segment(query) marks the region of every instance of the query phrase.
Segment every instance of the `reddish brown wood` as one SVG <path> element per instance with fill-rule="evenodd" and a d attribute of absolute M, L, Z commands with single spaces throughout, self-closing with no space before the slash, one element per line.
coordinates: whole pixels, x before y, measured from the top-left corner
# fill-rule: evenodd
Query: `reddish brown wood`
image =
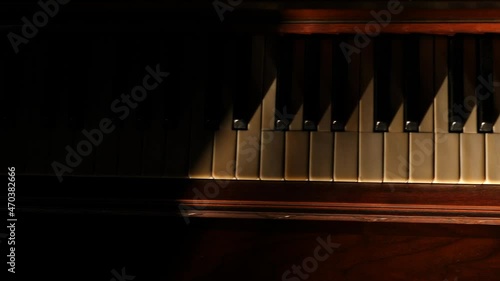
<path fill-rule="evenodd" d="M 448 35 L 452 35 L 456 33 L 468 33 L 472 34 L 491 33 L 500 33 L 500 23 L 420 23 L 392 23 L 381 29 L 381 33 L 392 33 L 399 34 L 418 33 L 427 34 Z M 282 24 L 277 27 L 277 32 L 284 33 L 307 34 L 321 33 L 324 34 L 332 34 L 341 33 L 356 34 L 359 29 L 365 33 L 366 33 L 366 23 L 301 23 L 299 24 Z"/>
<path fill-rule="evenodd" d="M 189 242 L 181 241 L 187 245 L 196 245 L 191 252 L 181 256 L 179 262 L 183 264 L 176 280 L 282 280 L 283 274 L 286 270 L 291 270 L 293 265 L 302 266 L 304 259 L 311 256 L 318 245 L 317 238 L 326 239 L 329 235 L 332 242 L 340 245 L 325 261 L 319 262 L 316 270 L 308 274 L 307 280 L 314 281 L 334 280 L 339 281 L 369 280 L 378 281 L 400 280 L 423 281 L 497 280 L 500 275 L 500 227 L 487 226 L 460 226 L 454 225 L 342 223 L 320 222 L 278 222 L 254 221 L 250 222 L 221 220 L 201 223 L 193 222 Z"/>
<path fill-rule="evenodd" d="M 67 212 L 106 212 L 120 214 L 130 214 L 184 216 L 187 220 L 198 217 L 209 218 L 240 218 L 287 220 L 356 221 L 465 224 L 500 225 L 500 186 L 490 185 L 435 185 L 413 184 L 368 184 L 346 183 L 290 182 L 188 180 L 129 178 L 67 178 L 61 185 L 53 177 L 27 177 L 26 182 L 20 181 L 24 187 L 19 195 L 24 210 L 54 212 L 60 210 Z M 91 186 L 105 186 L 97 192 Z M 52 187 L 49 189 L 39 189 L 39 185 Z"/>

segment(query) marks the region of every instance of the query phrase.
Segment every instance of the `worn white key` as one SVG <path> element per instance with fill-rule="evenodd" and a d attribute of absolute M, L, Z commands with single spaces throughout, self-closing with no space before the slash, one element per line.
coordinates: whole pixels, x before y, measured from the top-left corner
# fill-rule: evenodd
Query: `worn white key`
<path fill-rule="evenodd" d="M 252 71 L 251 69 L 252 81 L 256 81 L 256 88 L 251 90 L 251 95 L 255 95 L 255 98 L 259 100 L 259 104 L 248 123 L 248 130 L 242 130 L 238 131 L 236 164 L 236 178 L 250 180 L 259 178 L 260 146 L 262 119 L 261 120 L 262 106 L 260 102 L 262 98 L 262 80 L 264 61 L 265 41 L 265 37 L 261 36 L 255 36 L 252 41 Z"/>
<path fill-rule="evenodd" d="M 180 111 L 180 115 L 178 119 L 178 125 L 171 129 L 166 130 L 165 143 L 164 147 L 165 151 L 164 159 L 165 159 L 164 175 L 170 177 L 185 178 L 189 176 L 190 145 L 191 143 L 190 138 L 191 116 L 191 108 L 192 101 L 189 96 L 194 88 L 198 95 L 202 95 L 201 89 L 196 88 L 197 83 L 201 79 L 198 72 L 196 71 L 197 57 L 194 53 L 199 53 L 199 50 L 195 48 L 199 39 L 189 35 L 189 37 L 181 37 L 184 41 L 181 46 L 183 49 L 184 54 L 176 54 L 172 52 L 179 50 L 176 48 L 169 50 L 169 41 L 162 41 L 162 45 L 168 48 L 162 48 L 162 53 L 166 49 L 170 51 L 165 56 L 182 55 L 182 69 L 179 69 L 181 82 L 180 93 L 167 93 L 164 98 L 175 95 L 179 95 L 179 104 L 185 105 L 185 109 Z"/>
<path fill-rule="evenodd" d="M 485 139 L 486 137 L 486 146 L 485 144 L 486 152 L 486 158 L 485 156 L 486 164 L 486 178 L 485 183 L 490 184 L 500 184 L 500 134 L 496 133 L 494 134 L 486 134 Z"/>
<path fill-rule="evenodd" d="M 476 73 L 475 42 L 475 38 L 471 37 L 467 37 L 464 41 L 464 93 L 465 99 L 464 106 L 465 111 L 470 113 L 464 124 L 463 131 L 460 135 L 460 183 L 469 184 L 480 184 L 484 182 L 485 178 L 485 141 L 484 134 L 477 133 L 477 111 L 475 91 L 477 75 Z"/>
<path fill-rule="evenodd" d="M 264 95 L 262 103 L 261 137 L 260 154 L 260 179 L 265 180 L 283 180 L 284 176 L 284 164 L 285 132 L 274 130 L 276 91 L 276 66 L 273 54 L 276 50 L 276 39 L 271 37 L 266 37 L 264 57 L 264 74 L 263 83 Z"/>
<path fill-rule="evenodd" d="M 434 137 L 433 133 L 409 133 L 409 148 L 410 152 L 409 157 L 409 183 L 432 183 L 434 176 Z"/>
<path fill-rule="evenodd" d="M 333 163 L 333 158 L 334 136 L 333 132 L 325 132 L 321 131 L 319 132 L 311 132 L 310 139 L 310 155 L 309 176 L 309 180 L 314 181 L 332 181 Z"/>
<path fill-rule="evenodd" d="M 460 134 L 448 134 L 448 116 L 449 112 L 448 103 L 448 80 L 447 76 L 448 72 L 447 62 L 446 61 L 448 56 L 447 51 L 447 37 L 441 36 L 435 37 L 435 67 L 436 95 L 434 101 L 434 127 L 435 131 L 434 142 L 435 155 L 434 166 L 434 183 L 458 183 L 460 178 Z"/>
<path fill-rule="evenodd" d="M 308 176 L 309 172 L 308 168 L 309 164 L 309 132 L 303 130 L 303 94 L 304 88 L 299 86 L 304 84 L 304 40 L 297 40 L 294 44 L 294 58 L 292 79 L 293 83 L 291 97 L 291 110 L 297 109 L 294 118 L 290 123 L 289 130 L 285 132 L 285 180 L 308 180 Z"/>
<path fill-rule="evenodd" d="M 285 180 L 308 180 L 308 176 L 309 172 L 308 168 L 309 166 L 309 132 L 301 131 L 286 131 L 285 148 Z"/>
<path fill-rule="evenodd" d="M 320 112 L 321 114 L 316 131 L 310 133 L 310 137 L 309 180 L 314 181 L 332 181 L 333 165 L 333 149 L 334 133 L 330 132 L 331 112 L 331 95 L 332 55 L 332 40 L 323 40 L 321 44 L 320 85 Z"/>
<path fill-rule="evenodd" d="M 334 149 L 334 160 L 333 167 L 334 177 L 334 181 L 343 182 L 358 182 L 358 132 L 335 132 Z"/>
<path fill-rule="evenodd" d="M 409 159 L 409 133 L 384 133 L 385 137 L 384 138 L 384 182 L 407 182 L 409 177 L 409 171 L 408 167 Z"/>
<path fill-rule="evenodd" d="M 401 40 L 393 40 L 392 45 L 391 76 L 393 80 L 391 84 L 391 99 L 394 106 L 395 104 L 395 114 L 389 125 L 388 132 L 384 134 L 384 166 L 383 182 L 407 182 L 408 180 L 409 143 L 408 134 L 403 132 L 404 122 L 404 112 L 403 93 L 399 83 L 402 79 L 403 68 L 402 67 L 403 53 Z"/>
<path fill-rule="evenodd" d="M 461 161 L 460 168 L 460 182 L 466 184 L 482 184 L 485 180 L 485 134 L 480 134 L 465 133 L 460 135 L 460 157 Z"/>
<path fill-rule="evenodd" d="M 359 137 L 358 135 L 360 115 L 359 110 L 359 103 L 354 108 L 349 118 L 346 123 L 345 132 L 334 132 L 334 154 L 333 173 L 334 181 L 349 182 L 358 182 L 358 143 Z M 359 98 L 360 86 L 360 54 L 353 53 L 349 58 L 350 62 L 348 65 L 348 95 L 355 98 L 357 100 Z M 351 39 L 348 43 L 352 45 L 354 44 Z"/>
<path fill-rule="evenodd" d="M 434 111 L 433 103 L 430 101 L 428 110 L 425 113 L 419 125 L 419 133 L 409 133 L 409 161 L 408 165 L 409 173 L 409 183 L 432 183 L 434 175 L 434 147 L 433 143 Z M 435 90 L 434 87 L 434 77 L 435 73 L 433 57 L 434 57 L 434 37 L 430 36 L 423 36 L 420 40 L 420 72 L 422 93 L 429 94 L 433 94 Z M 446 63 L 446 57 L 438 58 L 440 63 Z"/>
<path fill-rule="evenodd" d="M 207 53 L 202 51 L 207 43 L 206 38 L 202 38 L 197 46 L 201 46 L 199 52 L 200 56 L 198 61 L 199 66 L 193 75 L 194 80 L 191 85 L 195 85 L 193 91 L 193 95 L 191 109 L 191 126 L 189 176 L 191 178 L 212 178 L 213 135 L 213 131 L 205 128 L 204 123 L 204 92 L 206 91 L 207 87 L 206 75 L 208 66 L 207 63 L 207 57 L 203 54 Z"/>
<path fill-rule="evenodd" d="M 261 132 L 261 138 L 262 140 L 261 145 L 261 149 L 260 180 L 284 180 L 284 161 L 285 155 L 284 151 L 285 137 L 285 132 L 281 131 L 270 131 L 266 130 Z"/>
<path fill-rule="evenodd" d="M 359 107 L 360 112 L 359 127 L 359 171 L 358 180 L 361 182 L 382 182 L 383 178 L 383 157 L 384 153 L 383 146 L 383 133 L 373 133 L 374 113 L 374 87 L 373 64 L 373 46 L 370 44 L 361 51 L 361 63 L 360 67 L 361 75 L 361 90 L 362 94 Z"/>
<path fill-rule="evenodd" d="M 214 136 L 212 175 L 214 179 L 233 179 L 235 176 L 236 145 L 237 132 L 232 129 L 232 122 L 233 116 L 232 105 L 227 104 L 225 116 L 220 124 L 219 130 L 215 131 Z M 231 102 L 231 97 L 227 97 L 222 100 L 227 103 Z"/>
<path fill-rule="evenodd" d="M 434 137 L 435 137 L 435 172 L 434 183 L 443 183 L 454 184 L 459 182 L 460 178 L 460 134 L 440 133 L 436 133 Z"/>
<path fill-rule="evenodd" d="M 228 40 L 228 45 L 230 49 L 226 51 L 223 58 L 225 59 L 219 63 L 224 63 L 224 67 L 223 80 L 222 94 L 220 102 L 222 106 L 223 117 L 219 125 L 219 129 L 214 132 L 214 139 L 212 171 L 212 177 L 216 179 L 231 179 L 235 178 L 236 147 L 237 141 L 237 131 L 233 130 L 233 111 L 234 105 L 232 95 L 233 95 L 232 91 L 237 89 L 230 88 L 230 82 L 232 78 L 229 69 L 231 69 L 231 65 L 230 60 L 234 60 L 232 50 L 238 47 L 237 44 L 233 44 L 232 40 Z"/>

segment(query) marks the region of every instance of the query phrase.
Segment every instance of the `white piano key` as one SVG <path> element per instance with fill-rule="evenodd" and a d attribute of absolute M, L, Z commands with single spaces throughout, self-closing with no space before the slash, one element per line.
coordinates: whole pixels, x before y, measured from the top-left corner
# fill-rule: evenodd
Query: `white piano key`
<path fill-rule="evenodd" d="M 261 151 L 260 178 L 262 180 L 284 180 L 284 163 L 285 153 L 284 149 L 285 141 L 285 132 L 281 131 L 267 131 L 261 131 Z"/>
<path fill-rule="evenodd" d="M 359 158 L 358 162 L 359 170 L 358 181 L 363 182 L 382 182 L 383 178 L 383 160 L 384 152 L 383 148 L 384 139 L 383 141 L 384 133 L 373 133 L 374 95 L 373 56 L 373 47 L 371 43 L 361 51 L 361 61 L 360 65 L 361 77 L 361 90 L 362 94 L 359 107 L 360 114 L 359 125 Z"/>
<path fill-rule="evenodd" d="M 266 37 L 264 57 L 264 77 L 263 82 L 264 96 L 262 102 L 262 110 L 260 152 L 260 179 L 265 180 L 283 180 L 284 176 L 284 164 L 285 132 L 281 131 L 274 131 L 276 88 L 276 66 L 273 57 L 273 53 L 277 52 L 276 47 L 276 40 L 272 37 Z"/>
<path fill-rule="evenodd" d="M 233 115 L 232 110 L 232 106 L 228 104 L 227 108 L 225 105 L 226 112 L 220 124 L 219 130 L 215 131 L 214 134 L 213 160 L 212 173 L 213 178 L 218 179 L 232 179 L 235 177 L 235 173 L 236 147 L 237 132 L 232 129 L 232 119 Z M 229 97 L 223 97 L 223 102 L 230 103 L 232 99 Z"/>
<path fill-rule="evenodd" d="M 309 169 L 309 132 L 303 131 L 287 131 L 285 141 L 285 180 L 308 180 Z"/>
<path fill-rule="evenodd" d="M 198 52 L 195 54 L 201 54 L 197 61 L 195 58 L 194 62 L 198 61 L 198 65 L 193 68 L 194 73 L 190 85 L 194 86 L 190 90 L 192 93 L 191 118 L 190 152 L 189 163 L 189 178 L 212 178 L 213 135 L 213 131 L 205 128 L 204 123 L 204 116 L 205 102 L 204 98 L 207 87 L 206 74 L 208 70 L 207 59 L 204 50 L 207 43 L 206 38 L 198 38 Z"/>
<path fill-rule="evenodd" d="M 486 154 L 485 158 L 486 162 L 486 178 L 485 183 L 490 184 L 500 184 L 500 134 L 496 133 L 494 134 L 486 134 L 485 136 L 486 140 L 485 145 Z"/>
<path fill-rule="evenodd" d="M 298 39 L 294 44 L 293 70 L 292 79 L 293 83 L 290 101 L 291 110 L 297 109 L 294 117 L 289 126 L 289 131 L 285 131 L 285 180 L 308 180 L 309 152 L 309 132 L 303 130 L 303 93 L 304 89 L 299 85 L 303 85 L 304 79 L 304 53 L 305 41 Z"/>
<path fill-rule="evenodd" d="M 441 36 L 435 37 L 435 67 L 436 91 L 436 95 L 434 101 L 434 128 L 435 132 L 434 141 L 434 183 L 458 183 L 460 176 L 460 134 L 448 133 L 448 116 L 449 112 L 448 103 L 448 80 L 447 76 L 448 72 L 447 61 L 448 56 L 447 51 L 447 37 Z"/>
<path fill-rule="evenodd" d="M 434 142 L 435 144 L 435 160 L 434 183 L 443 183 L 454 184 L 459 182 L 460 178 L 460 134 L 448 133 L 436 133 Z"/>
<path fill-rule="evenodd" d="M 309 176 L 309 180 L 314 181 L 332 181 L 333 161 L 334 133 L 330 132 L 318 131 L 320 132 L 311 132 L 310 139 L 310 155 Z"/>
<path fill-rule="evenodd" d="M 221 99 L 220 101 L 223 114 L 219 127 L 214 133 L 213 161 L 212 166 L 212 176 L 216 179 L 234 179 L 235 177 L 236 145 L 237 141 L 237 131 L 232 129 L 233 125 L 233 104 L 232 91 L 237 89 L 230 88 L 230 82 L 232 78 L 230 74 L 231 65 L 229 60 L 233 60 L 237 53 L 233 51 L 240 47 L 236 44 L 232 44 L 231 40 L 228 41 L 229 50 L 226 48 L 220 63 L 223 63 L 225 71 L 219 75 L 223 75 L 223 85 Z"/>
<path fill-rule="evenodd" d="M 429 102 L 429 106 L 422 119 L 419 125 L 419 133 L 409 133 L 409 161 L 408 166 L 409 174 L 409 178 L 408 182 L 413 183 L 432 183 L 434 176 L 434 138 L 433 134 L 434 120 L 434 107 L 432 102 Z M 434 64 L 434 36 L 423 36 L 420 40 L 420 67 L 421 87 L 423 96 L 431 95 L 435 93 L 434 84 L 435 73 Z M 437 58 L 440 64 L 446 63 L 446 56 Z"/>
<path fill-rule="evenodd" d="M 262 119 L 261 120 L 262 109 L 262 105 L 260 102 L 248 123 L 248 130 L 239 130 L 238 132 L 236 160 L 236 178 L 250 180 L 259 178 L 260 146 Z M 262 100 L 262 79 L 264 63 L 265 37 L 261 36 L 255 36 L 252 41 L 252 68 L 251 73 L 252 77 L 251 81 L 256 81 L 255 90 L 251 91 L 251 95 L 257 95 L 256 99 Z"/>
<path fill-rule="evenodd" d="M 320 85 L 320 110 L 322 114 L 320 117 L 317 128 L 318 130 L 310 133 L 310 137 L 309 180 L 314 181 L 332 181 L 333 165 L 333 149 L 334 133 L 330 132 L 331 125 L 331 86 L 332 64 L 332 40 L 322 40 L 321 45 Z"/>
<path fill-rule="evenodd" d="M 359 182 L 382 182 L 383 178 L 383 165 L 384 153 L 383 149 L 384 145 L 384 134 L 380 133 L 368 133 L 360 132 L 359 135 Z"/>
<path fill-rule="evenodd" d="M 463 131 L 460 135 L 460 183 L 469 184 L 480 184 L 484 182 L 485 178 L 485 141 L 484 134 L 479 134 L 477 130 L 477 111 L 475 91 L 477 75 L 476 72 L 475 41 L 475 37 L 466 37 L 464 40 L 464 95 L 465 99 L 464 106 L 464 111 L 470 113 L 464 124 Z"/>
<path fill-rule="evenodd" d="M 192 111 L 191 104 L 193 102 L 190 97 L 195 90 L 199 98 L 202 94 L 201 89 L 196 87 L 197 83 L 201 83 L 201 69 L 198 69 L 196 59 L 200 58 L 196 55 L 192 55 L 200 52 L 196 47 L 200 39 L 193 36 L 183 36 L 179 46 L 173 46 L 167 41 L 162 41 L 162 61 L 174 62 L 173 56 L 182 55 L 180 69 L 176 69 L 174 65 L 168 65 L 171 69 L 172 75 L 166 78 L 166 83 L 175 83 L 174 79 L 180 79 L 179 93 L 164 93 L 164 98 L 171 101 L 179 102 L 179 105 L 184 107 L 177 119 L 178 123 L 172 128 L 168 128 L 165 133 L 165 148 L 164 155 L 165 163 L 163 169 L 163 173 L 166 177 L 185 178 L 189 177 L 190 155 L 190 149 L 191 141 L 190 137 L 191 123 L 195 120 L 191 120 L 191 115 Z M 198 109 L 201 114 L 196 117 L 200 123 L 202 109 Z M 179 48 L 182 54 L 175 54 Z M 163 107 L 172 108 L 166 104 L 162 104 Z M 173 71 L 178 71 L 180 75 L 175 75 Z M 167 87 L 167 91 L 171 90 L 172 87 Z M 202 108 L 202 103 L 197 105 Z M 168 113 L 165 117 L 169 117 Z M 199 61 L 204 62 L 204 60 Z"/>
<path fill-rule="evenodd" d="M 383 169 L 384 167 L 383 182 L 408 182 L 409 142 L 408 133 L 404 133 L 404 112 L 403 93 L 401 87 L 402 76 L 403 70 L 401 62 L 403 61 L 402 41 L 397 39 L 392 42 L 391 78 L 392 76 L 393 81 L 391 81 L 391 100 L 395 108 L 394 110 L 395 114 L 388 128 L 389 132 L 383 134 L 384 136 L 384 162 Z"/>
<path fill-rule="evenodd" d="M 343 182 L 358 182 L 358 143 L 359 137 L 358 135 L 360 115 L 359 103 L 356 102 L 356 104 L 350 117 L 346 123 L 345 132 L 334 132 L 334 155 L 333 168 L 333 180 Z M 360 66 L 361 54 L 352 53 L 350 57 L 351 61 L 348 65 L 348 95 L 358 101 L 360 93 Z M 353 45 L 352 39 L 346 43 Z"/>
<path fill-rule="evenodd" d="M 482 184 L 485 179 L 485 135 L 476 133 L 475 134 L 469 133 L 460 134 L 460 158 L 461 162 L 460 167 L 460 182 L 466 184 Z"/>
<path fill-rule="evenodd" d="M 358 182 L 358 132 L 335 132 L 334 149 L 334 160 L 333 167 L 334 181 L 343 182 Z"/>
<path fill-rule="evenodd" d="M 384 133 L 384 182 L 407 182 L 409 177 L 409 171 L 408 167 L 409 159 L 409 137 L 408 133 L 404 133 Z"/>
<path fill-rule="evenodd" d="M 410 150 L 409 159 L 409 183 L 432 183 L 434 176 L 434 133 L 428 133 L 424 132 L 422 133 L 409 133 L 409 152 Z"/>

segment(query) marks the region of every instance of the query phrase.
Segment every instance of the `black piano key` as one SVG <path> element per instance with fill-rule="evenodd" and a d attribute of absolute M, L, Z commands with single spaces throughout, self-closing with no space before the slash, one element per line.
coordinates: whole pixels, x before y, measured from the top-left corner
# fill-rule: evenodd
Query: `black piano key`
<path fill-rule="evenodd" d="M 403 55 L 403 78 L 404 112 L 404 130 L 407 132 L 418 132 L 420 120 L 418 107 L 420 91 L 420 50 L 419 37 L 415 35 L 410 35 L 404 38 Z"/>
<path fill-rule="evenodd" d="M 309 131 L 313 131 L 317 130 L 317 126 L 319 121 L 320 101 L 319 102 L 320 94 L 320 52 L 321 54 L 320 45 L 320 38 L 316 36 L 309 36 L 305 41 L 304 83 L 303 92 L 303 115 L 303 130 Z"/>
<path fill-rule="evenodd" d="M 207 79 L 207 85 L 204 97 L 205 104 L 204 109 L 204 125 L 206 129 L 213 130 L 218 130 L 222 118 L 223 110 L 221 103 L 222 96 L 225 59 L 226 52 L 225 48 L 227 40 L 227 37 L 221 34 L 212 34 L 208 36 L 207 56 L 208 60 Z"/>
<path fill-rule="evenodd" d="M 346 108 L 346 103 L 348 96 L 348 74 L 349 70 L 348 65 L 347 58 L 342 51 L 341 44 L 347 40 L 347 38 L 343 36 L 333 39 L 332 52 L 332 109 L 331 114 L 332 118 L 331 129 L 333 131 L 344 131 L 345 126 L 349 117 Z"/>
<path fill-rule="evenodd" d="M 448 45 L 448 91 L 449 109 L 450 115 L 448 120 L 449 128 L 449 132 L 462 132 L 464 123 L 463 109 L 464 97 L 464 57 L 464 39 L 462 35 L 459 35 L 449 38 Z"/>
<path fill-rule="evenodd" d="M 290 99 L 292 92 L 293 59 L 294 49 L 293 50 L 294 43 L 293 38 L 289 36 L 283 36 L 279 41 L 279 45 L 277 53 L 277 80 L 276 91 L 275 114 L 275 130 L 283 131 L 288 130 L 291 120 L 288 119 L 290 109 L 288 105 L 290 103 Z"/>
<path fill-rule="evenodd" d="M 374 132 L 387 132 L 389 128 L 391 108 L 390 110 L 391 100 L 391 46 L 392 42 L 390 36 L 381 36 L 376 38 L 374 42 L 374 117 Z"/>
<path fill-rule="evenodd" d="M 255 103 L 250 94 L 253 88 L 251 79 L 252 61 L 252 37 L 247 35 L 238 35 L 233 40 L 230 52 L 232 58 L 230 67 L 233 71 L 230 73 L 231 87 L 234 105 L 233 110 L 233 130 L 248 130 L 248 123 L 254 111 Z"/>
<path fill-rule="evenodd" d="M 483 133 L 491 133 L 493 130 L 493 125 L 495 117 L 494 114 L 494 96 L 493 73 L 493 45 L 492 34 L 480 35 L 476 40 L 476 63 L 478 79 L 476 81 L 477 118 L 477 124 L 478 132 Z"/>

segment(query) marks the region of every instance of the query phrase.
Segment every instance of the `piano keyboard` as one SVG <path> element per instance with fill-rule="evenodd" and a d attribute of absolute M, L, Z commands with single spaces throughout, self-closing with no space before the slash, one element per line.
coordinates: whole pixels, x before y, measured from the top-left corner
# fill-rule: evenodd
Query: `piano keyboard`
<path fill-rule="evenodd" d="M 53 174 L 55 161 L 69 168 L 64 175 L 134 176 L 255 180 L 479 184 L 500 184 L 500 88 L 500 46 L 500 37 L 485 35 L 432 36 L 428 35 L 382 35 L 375 38 L 366 46 L 357 46 L 351 35 L 276 36 L 250 35 L 181 35 L 165 37 L 157 34 L 83 35 L 62 38 L 56 34 L 50 34 L 26 46 L 18 56 L 4 56 L 0 66 L 3 131 L 21 141 L 19 151 L 7 151 L 6 159 L 13 161 L 17 170 L 26 174 Z M 114 101 L 141 83 L 146 67 L 158 65 L 171 74 L 119 123 L 110 108 Z M 79 160 L 67 156 L 70 149 L 75 150 L 87 137 L 82 131 L 93 132 L 104 117 L 114 120 L 116 131 L 104 135 L 102 142 Z M 13 146 L 12 141 L 3 137 L 1 147 Z"/>

